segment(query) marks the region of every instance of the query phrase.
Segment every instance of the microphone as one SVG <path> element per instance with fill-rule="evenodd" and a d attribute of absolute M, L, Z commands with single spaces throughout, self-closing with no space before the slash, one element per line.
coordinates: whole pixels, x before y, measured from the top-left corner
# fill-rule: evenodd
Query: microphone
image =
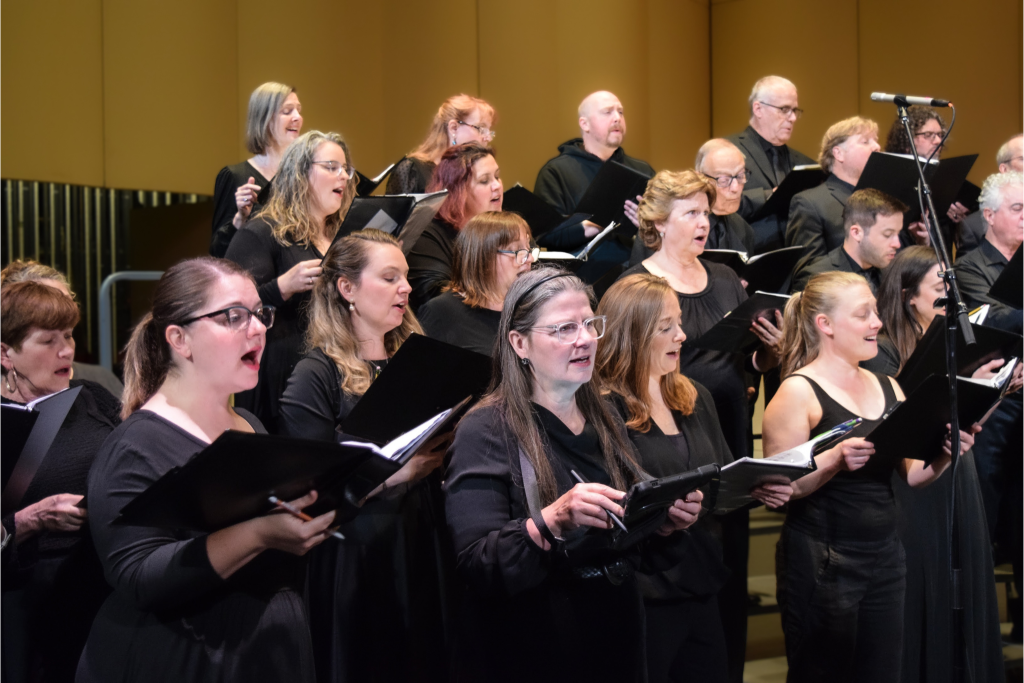
<path fill-rule="evenodd" d="M 951 103 L 947 100 L 924 97 L 909 96 L 898 94 L 892 94 L 877 92 L 873 92 L 870 96 L 871 101 L 896 103 L 898 105 L 915 105 L 927 107 L 948 107 Z"/>

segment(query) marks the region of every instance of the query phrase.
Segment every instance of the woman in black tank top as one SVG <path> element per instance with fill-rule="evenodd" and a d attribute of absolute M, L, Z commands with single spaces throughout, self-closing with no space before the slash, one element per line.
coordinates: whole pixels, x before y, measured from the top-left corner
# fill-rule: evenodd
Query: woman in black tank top
<path fill-rule="evenodd" d="M 843 422 L 859 416 L 864 422 L 836 445 L 815 457 L 817 470 L 793 483 L 794 492 L 776 555 L 777 588 L 789 665 L 788 681 L 899 681 L 900 675 L 906 559 L 896 531 L 896 512 L 890 478 L 894 470 L 912 486 L 925 486 L 939 477 L 949 464 L 949 441 L 930 465 L 876 450 L 864 438 L 905 396 L 892 378 L 861 369 L 859 363 L 877 354 L 877 334 L 881 327 L 871 291 L 862 276 L 834 271 L 812 277 L 803 293 L 794 296 L 786 307 L 782 386 L 765 412 L 762 435 L 766 457 L 797 445 Z M 974 440 L 961 432 L 961 449 L 966 450 Z"/>

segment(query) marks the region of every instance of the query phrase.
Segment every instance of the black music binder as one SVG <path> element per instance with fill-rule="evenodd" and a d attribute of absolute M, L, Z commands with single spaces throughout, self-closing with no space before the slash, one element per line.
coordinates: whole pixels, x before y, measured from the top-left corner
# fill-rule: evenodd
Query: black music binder
<path fill-rule="evenodd" d="M 357 196 L 362 197 L 367 197 L 373 194 L 373 193 L 390 173 L 397 164 L 397 162 L 388 166 L 377 176 L 373 178 L 369 178 L 357 170 L 356 172 L 357 184 Z"/>
<path fill-rule="evenodd" d="M 762 343 L 756 334 L 749 329 L 758 317 L 763 317 L 774 325 L 776 324 L 774 311 L 783 312 L 790 296 L 759 291 L 731 311 L 710 329 L 694 341 L 687 340 L 684 344 L 704 349 L 745 354 L 754 350 Z"/>
<path fill-rule="evenodd" d="M 902 201 L 909 209 L 904 215 L 904 223 L 911 223 L 920 219 L 921 215 L 917 191 L 920 176 L 912 156 L 879 152 L 873 152 L 867 162 L 855 189 L 874 188 Z M 926 180 L 931 188 L 933 201 L 940 217 L 945 215 L 949 207 L 956 199 L 978 155 L 974 154 L 944 159 L 940 162 L 928 164 L 924 171 Z"/>
<path fill-rule="evenodd" d="M 617 234 L 634 235 L 637 230 L 624 214 L 624 204 L 626 200 L 636 201 L 638 195 L 643 195 L 650 177 L 615 161 L 609 160 L 603 164 L 577 205 L 576 213 L 591 214 L 591 220 L 600 225 L 605 226 L 613 222 L 618 224 Z"/>
<path fill-rule="evenodd" d="M 774 293 L 781 293 L 796 265 L 809 248 L 800 245 L 784 248 L 749 257 L 745 252 L 721 249 L 705 249 L 699 258 L 726 265 L 736 272 L 740 278 L 747 281 L 746 291 L 749 295 L 759 291 Z"/>
<path fill-rule="evenodd" d="M 374 197 L 356 197 L 331 244 L 356 231 L 368 228 L 377 229 L 397 237 L 404 234 L 406 230 L 414 231 L 418 236 L 433 218 L 447 194 L 447 190 L 436 193 L 429 194 L 389 195 Z"/>
<path fill-rule="evenodd" d="M 533 237 L 537 238 L 557 228 L 578 223 L 591 218 L 590 214 L 580 213 L 575 213 L 569 216 L 564 216 L 545 201 L 519 184 L 504 192 L 501 210 L 518 213 L 529 225 Z"/>
<path fill-rule="evenodd" d="M 783 222 L 787 220 L 791 201 L 795 194 L 818 186 L 826 179 L 827 175 L 818 164 L 795 167 L 783 180 L 772 194 L 760 208 L 753 214 L 748 222 L 753 223 L 774 214 Z"/>
<path fill-rule="evenodd" d="M 1022 275 L 1021 249 L 1019 246 L 1008 264 L 993 284 L 989 292 L 991 297 L 1015 309 L 1021 309 L 1024 304 L 1024 275 Z"/>

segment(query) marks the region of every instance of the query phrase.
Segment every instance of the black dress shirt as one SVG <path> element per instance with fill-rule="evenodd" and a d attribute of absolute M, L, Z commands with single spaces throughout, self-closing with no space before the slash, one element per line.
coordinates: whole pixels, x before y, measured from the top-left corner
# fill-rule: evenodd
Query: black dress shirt
<path fill-rule="evenodd" d="M 847 253 L 843 245 L 841 245 L 824 256 L 818 257 L 804 257 L 795 268 L 791 292 L 795 293 L 804 289 L 810 277 L 816 274 L 835 271 L 855 273 L 865 277 L 873 293 L 877 295 L 880 286 L 881 272 L 878 268 L 873 267 L 863 268 Z"/>
<path fill-rule="evenodd" d="M 961 292 L 967 306 L 972 309 L 985 304 L 990 304 L 991 308 L 985 322 L 986 325 L 1021 334 L 1024 323 L 1021 309 L 1015 309 L 992 298 L 989 294 L 990 289 L 1008 263 L 1008 259 L 987 239 L 983 239 L 977 248 L 956 261 L 955 268 Z"/>

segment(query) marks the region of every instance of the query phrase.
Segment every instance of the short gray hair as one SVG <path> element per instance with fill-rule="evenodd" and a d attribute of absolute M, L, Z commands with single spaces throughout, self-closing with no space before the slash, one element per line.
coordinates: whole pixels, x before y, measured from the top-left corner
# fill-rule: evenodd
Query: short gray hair
<path fill-rule="evenodd" d="M 761 101 L 767 92 L 772 91 L 781 86 L 786 86 L 791 87 L 796 90 L 795 84 L 783 77 L 775 75 L 769 75 L 758 80 L 754 85 L 748 100 L 748 107 L 750 115 L 753 116 L 753 105 L 755 101 Z"/>
<path fill-rule="evenodd" d="M 1024 186 L 1024 174 L 1017 171 L 1012 171 L 1005 173 L 998 173 L 990 175 L 984 182 L 979 200 L 980 208 L 996 211 L 1000 208 L 1004 200 L 1006 188 L 1013 186 Z"/>
<path fill-rule="evenodd" d="M 739 148 L 727 139 L 721 138 L 717 138 L 706 141 L 698 151 L 694 164 L 694 168 L 701 173 L 705 173 L 703 163 L 710 154 L 721 149 L 726 149 L 730 148 L 736 151 L 745 161 L 745 156 Z"/>
<path fill-rule="evenodd" d="M 289 95 L 295 91 L 294 87 L 275 82 L 267 82 L 257 87 L 250 96 L 248 108 L 246 134 L 246 146 L 249 152 L 256 154 L 263 154 L 270 146 L 272 139 L 272 127 L 275 116 Z"/>
<path fill-rule="evenodd" d="M 1013 153 L 1010 147 L 1010 143 L 1017 139 L 1021 138 L 1023 134 L 1017 134 L 1011 138 L 1000 147 L 997 153 L 996 160 L 997 164 L 1010 164 L 1013 156 Z"/>

